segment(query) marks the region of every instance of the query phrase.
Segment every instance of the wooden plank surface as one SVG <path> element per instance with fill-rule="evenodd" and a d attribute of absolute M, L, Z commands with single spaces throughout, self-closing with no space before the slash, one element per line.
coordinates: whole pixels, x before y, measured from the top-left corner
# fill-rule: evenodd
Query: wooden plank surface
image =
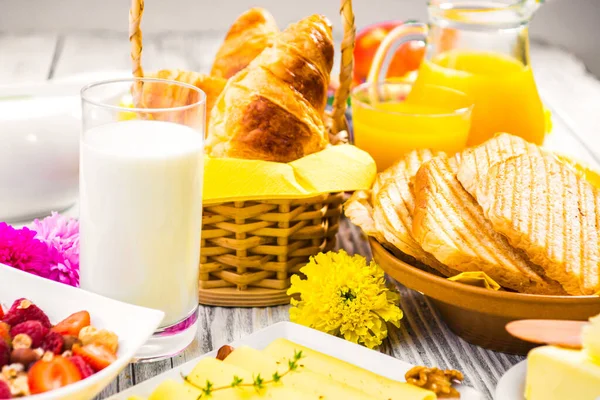
<path fill-rule="evenodd" d="M 425 298 L 418 293 L 399 287 L 402 296 L 401 305 L 405 315 L 400 329 L 392 328 L 381 350 L 408 362 L 463 370 L 469 383 L 491 399 L 497 381 L 507 369 L 522 359 L 521 357 L 491 352 L 468 344 L 451 333 L 441 320 L 439 314 Z M 130 69 L 128 40 L 121 33 L 99 32 L 60 36 L 39 34 L 25 35 L 0 34 L 0 84 L 59 78 L 96 71 L 126 71 Z M 600 136 L 594 132 L 600 124 L 600 82 L 587 73 L 582 63 L 564 51 L 549 46 L 534 44 L 532 48 L 532 62 L 539 90 L 545 102 L 556 117 L 554 133 L 546 140 L 548 146 L 579 158 L 589 163 L 598 165 L 600 149 Z M 119 376 L 98 398 L 104 398 L 220 346 L 279 321 L 288 320 L 288 306 L 247 309 L 240 308 L 200 307 L 199 330 L 197 338 L 183 354 L 162 362 L 129 366 Z M 179 68 L 208 72 L 223 34 L 209 33 L 150 35 L 144 38 L 144 65 L 147 70 L 163 68 Z M 370 249 L 359 230 L 343 219 L 337 245 L 352 254 L 361 254 L 370 258 Z"/>

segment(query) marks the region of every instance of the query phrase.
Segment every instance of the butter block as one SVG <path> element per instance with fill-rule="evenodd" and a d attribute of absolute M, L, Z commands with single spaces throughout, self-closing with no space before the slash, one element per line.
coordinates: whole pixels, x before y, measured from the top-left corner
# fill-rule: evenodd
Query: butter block
<path fill-rule="evenodd" d="M 586 350 L 573 350 L 550 346 L 545 346 L 534 349 L 529 353 L 527 370 L 525 400 L 565 400 L 569 399 L 586 400 L 597 400 L 600 396 L 600 363 L 594 362 Z"/>
<path fill-rule="evenodd" d="M 380 399 L 393 400 L 435 400 L 437 396 L 433 392 L 405 383 L 392 380 L 356 366 L 284 339 L 276 339 L 263 352 L 270 355 L 282 364 L 296 351 L 302 351 L 303 357 L 300 362 L 305 369 L 325 376 L 329 376 L 336 381 L 366 392 L 370 395 Z"/>
<path fill-rule="evenodd" d="M 598 315 L 589 319 L 590 324 L 583 328 L 583 336 L 582 338 L 584 347 L 588 353 L 589 356 L 596 362 L 600 364 L 600 315 Z"/>

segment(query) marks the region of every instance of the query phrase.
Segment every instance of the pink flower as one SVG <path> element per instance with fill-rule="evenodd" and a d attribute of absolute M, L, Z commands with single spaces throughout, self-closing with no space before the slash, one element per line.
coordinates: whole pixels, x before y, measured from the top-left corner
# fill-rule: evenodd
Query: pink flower
<path fill-rule="evenodd" d="M 45 218 L 41 221 L 36 219 L 31 226 L 37 233 L 35 238 L 47 244 L 53 261 L 49 271 L 49 278 L 59 282 L 68 284 L 74 286 L 78 286 L 79 282 L 79 224 L 76 219 L 72 219 L 62 216 L 55 212 L 52 212 L 51 216 Z"/>
<path fill-rule="evenodd" d="M 56 257 L 42 241 L 35 239 L 36 232 L 27 228 L 17 229 L 3 222 L 0 225 L 0 262 L 18 269 L 46 278 L 50 278 L 50 266 Z"/>

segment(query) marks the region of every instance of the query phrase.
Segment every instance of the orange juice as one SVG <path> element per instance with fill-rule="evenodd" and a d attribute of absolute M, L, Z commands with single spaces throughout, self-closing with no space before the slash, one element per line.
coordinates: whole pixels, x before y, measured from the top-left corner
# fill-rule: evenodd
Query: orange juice
<path fill-rule="evenodd" d="M 468 146 L 480 144 L 498 132 L 506 132 L 520 136 L 536 144 L 542 144 L 546 131 L 544 109 L 536 88 L 531 67 L 509 56 L 498 53 L 457 50 L 451 50 L 432 58 L 421 65 L 415 85 L 415 91 L 427 83 L 454 88 L 469 95 L 474 105 L 468 142 Z"/>
<path fill-rule="evenodd" d="M 411 91 L 410 83 L 380 83 L 387 88 L 393 86 L 406 89 L 407 95 L 399 97 L 393 94 L 394 90 L 385 91 L 382 101 L 374 101 L 366 94 L 360 95 L 361 88 L 368 84 L 361 85 L 352 93 L 352 115 L 355 145 L 371 154 L 376 162 L 379 171 L 384 170 L 408 151 L 420 148 L 428 148 L 452 154 L 463 149 L 466 145 L 470 124 L 470 115 L 471 105 L 465 95 L 454 90 L 426 84 L 420 91 Z"/>

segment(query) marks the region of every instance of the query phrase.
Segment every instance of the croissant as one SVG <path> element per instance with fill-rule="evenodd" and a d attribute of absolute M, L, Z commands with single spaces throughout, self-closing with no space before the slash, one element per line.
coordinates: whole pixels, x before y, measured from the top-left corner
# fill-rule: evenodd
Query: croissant
<path fill-rule="evenodd" d="M 209 113 L 218 97 L 224 88 L 227 81 L 226 79 L 193 72 L 176 70 L 160 70 L 160 71 L 144 75 L 145 77 L 172 80 L 190 84 L 202 90 L 206 95 L 207 124 L 209 121 Z M 140 101 L 142 105 L 147 108 L 168 108 L 177 105 L 183 105 L 192 104 L 198 100 L 196 91 L 189 90 L 185 87 L 173 85 L 168 86 L 170 93 L 164 93 L 165 85 L 158 85 L 152 82 L 148 82 L 143 85 Z M 170 119 L 174 119 L 172 114 Z"/>
<path fill-rule="evenodd" d="M 223 43 L 217 53 L 211 72 L 212 76 L 227 78 L 231 77 L 244 68 L 267 47 L 271 46 L 275 36 L 279 31 L 273 16 L 267 11 L 261 8 L 252 8 L 239 16 L 230 28 Z"/>
<path fill-rule="evenodd" d="M 206 144 L 206 152 L 215 157 L 231 157 L 282 162 L 289 162 L 323 149 L 328 143 L 323 117 L 327 99 L 327 91 L 334 55 L 331 23 L 324 17 L 317 14 L 291 25 L 277 36 L 272 47 L 267 48 L 243 70 L 230 79 L 217 101 L 212 111 Z"/>

